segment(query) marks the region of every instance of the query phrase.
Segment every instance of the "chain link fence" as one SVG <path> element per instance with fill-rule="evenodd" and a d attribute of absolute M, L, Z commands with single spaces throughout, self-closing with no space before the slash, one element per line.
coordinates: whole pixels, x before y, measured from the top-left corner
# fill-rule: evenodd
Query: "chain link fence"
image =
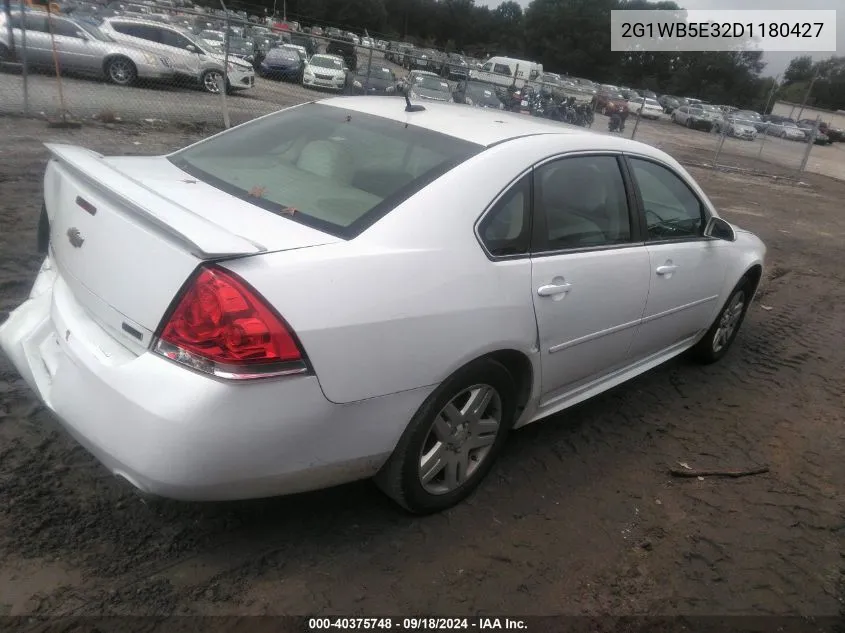
<path fill-rule="evenodd" d="M 502 75 L 497 64 L 405 42 L 389 42 L 365 36 L 353 42 L 351 34 L 334 29 L 299 32 L 227 9 L 223 0 L 219 10 L 177 7 L 174 0 L 112 2 L 105 6 L 81 1 L 70 14 L 56 12 L 56 5 L 31 6 L 32 0 L 12 0 L 11 12 L 0 12 L 0 113 L 80 121 L 190 123 L 225 128 L 288 106 L 336 94 L 378 94 L 458 101 L 470 105 L 516 110 L 635 139 L 671 151 L 695 152 L 702 164 L 796 175 L 807 169 L 828 174 L 841 164 L 842 149 L 825 147 L 817 131 L 761 124 L 749 135 L 723 118 L 721 124 L 691 125 L 676 114 L 669 115 L 650 98 L 627 102 L 628 115 L 621 131 L 610 131 L 612 111 L 596 94 L 598 86 L 590 81 L 547 73 L 535 66 L 509 68 L 513 75 Z"/>

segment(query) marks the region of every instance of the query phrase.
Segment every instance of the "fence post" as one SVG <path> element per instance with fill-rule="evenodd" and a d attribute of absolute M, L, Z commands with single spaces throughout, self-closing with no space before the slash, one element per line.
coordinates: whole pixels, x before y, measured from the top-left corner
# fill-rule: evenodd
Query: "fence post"
<path fill-rule="evenodd" d="M 765 142 L 768 135 L 769 124 L 766 122 L 762 133 L 763 136 L 758 154 L 757 159 L 760 160 Z"/>
<path fill-rule="evenodd" d="M 808 138 L 807 146 L 801 163 L 798 172 L 799 174 L 805 171 L 814 142 L 817 136 L 820 122 L 820 115 L 817 115 L 813 128 Z"/>
<path fill-rule="evenodd" d="M 820 66 L 817 62 L 815 71 L 813 76 L 809 84 L 800 107 L 798 117 L 799 121 L 809 98 L 814 85 L 818 77 L 820 70 Z"/>
<path fill-rule="evenodd" d="M 61 122 L 67 123 L 67 112 L 65 106 L 61 76 L 60 66 L 56 47 L 54 30 L 52 20 L 51 1 L 46 4 L 48 29 L 50 35 L 52 50 L 52 56 L 56 75 L 60 108 Z M 26 14 L 21 17 L 24 19 Z"/>
<path fill-rule="evenodd" d="M 714 165 L 718 165 L 718 160 L 721 153 L 727 136 L 727 132 L 730 128 L 730 123 L 727 119 L 726 122 L 727 126 L 721 130 L 720 139 L 714 158 Z"/>
<path fill-rule="evenodd" d="M 221 97 L 222 109 L 224 126 L 227 130 L 230 126 L 230 122 L 229 113 L 227 105 L 228 67 L 229 60 L 230 28 L 230 19 L 229 12 L 223 0 L 219 0 L 225 14 L 224 49 L 223 75 L 222 82 L 218 80 L 218 90 Z"/>
<path fill-rule="evenodd" d="M 370 90 L 370 82 L 372 69 L 373 49 L 371 45 L 369 48 L 368 68 L 367 77 L 366 90 Z M 357 51 L 356 53 L 356 62 L 357 60 Z"/>
<path fill-rule="evenodd" d="M 634 140 L 639 123 L 641 118 L 645 103 L 646 98 L 644 95 L 642 98 L 640 111 L 637 113 L 637 117 L 632 132 L 631 139 Z"/>
<path fill-rule="evenodd" d="M 22 65 L 23 96 L 24 102 L 24 112 L 25 116 L 29 116 L 28 83 L 28 71 L 26 33 L 25 8 L 25 0 L 20 0 L 21 22 L 21 46 L 20 57 Z"/>

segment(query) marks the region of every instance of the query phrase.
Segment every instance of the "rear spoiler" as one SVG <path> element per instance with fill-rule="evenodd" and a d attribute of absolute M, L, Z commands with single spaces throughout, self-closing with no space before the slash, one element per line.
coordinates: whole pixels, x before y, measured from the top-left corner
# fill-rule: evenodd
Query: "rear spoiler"
<path fill-rule="evenodd" d="M 116 200 L 122 207 L 131 211 L 142 220 L 152 225 L 187 247 L 191 254 L 201 259 L 211 259 L 229 256 L 248 255 L 266 252 L 267 248 L 253 241 L 234 234 L 190 210 L 163 197 L 150 188 L 129 177 L 105 161 L 102 155 L 82 147 L 55 143 L 44 143 L 52 156 L 65 168 L 94 188 L 100 193 Z"/>

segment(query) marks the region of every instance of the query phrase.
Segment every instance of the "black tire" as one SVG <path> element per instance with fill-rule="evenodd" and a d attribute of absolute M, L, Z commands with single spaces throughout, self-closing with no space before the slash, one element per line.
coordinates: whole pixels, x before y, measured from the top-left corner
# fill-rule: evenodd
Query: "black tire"
<path fill-rule="evenodd" d="M 212 69 L 204 72 L 201 77 L 200 84 L 203 90 L 211 94 L 219 94 L 219 88 L 212 88 L 211 78 L 215 75 L 223 77 L 223 72 Z M 226 85 L 227 95 L 230 91 L 230 86 Z"/>
<path fill-rule="evenodd" d="M 751 301 L 754 289 L 751 280 L 747 277 L 743 277 L 731 292 L 725 304 L 720 311 L 714 322 L 703 337 L 691 350 L 691 355 L 699 362 L 703 364 L 710 364 L 718 361 L 726 354 L 732 345 L 741 327 Z M 716 341 L 726 323 L 727 313 L 731 310 L 738 295 L 741 295 L 742 305 L 736 320 L 726 340 L 717 348 Z"/>
<path fill-rule="evenodd" d="M 507 436 L 514 422 L 516 407 L 516 392 L 513 378 L 504 366 L 490 359 L 479 359 L 458 371 L 440 385 L 426 400 L 411 420 L 388 461 L 376 476 L 375 481 L 383 492 L 408 511 L 415 514 L 427 514 L 442 511 L 459 503 L 475 490 L 489 471 L 501 451 Z M 435 425 L 445 407 L 477 384 L 491 387 L 499 397 L 498 404 L 492 399 L 490 404 L 500 415 L 499 426 L 492 444 L 465 480 L 453 489 L 439 493 L 433 493 L 426 489 L 421 479 L 421 456 L 433 433 Z M 443 468 L 444 482 L 447 468 Z"/>
<path fill-rule="evenodd" d="M 108 81 L 116 85 L 125 86 L 129 86 L 135 83 L 138 75 L 136 66 L 129 58 L 118 56 L 109 59 L 106 63 L 104 69 Z"/>
<path fill-rule="evenodd" d="M 0 44 L 0 63 L 6 63 L 13 62 L 14 58 L 9 48 L 2 44 Z"/>
<path fill-rule="evenodd" d="M 689 129 L 693 129 L 692 119 L 688 118 L 686 121 L 686 127 Z"/>

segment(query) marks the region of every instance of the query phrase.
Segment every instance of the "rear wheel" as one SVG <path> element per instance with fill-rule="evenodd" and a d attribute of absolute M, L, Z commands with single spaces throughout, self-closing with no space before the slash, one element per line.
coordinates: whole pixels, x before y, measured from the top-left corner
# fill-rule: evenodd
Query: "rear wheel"
<path fill-rule="evenodd" d="M 514 379 L 504 366 L 490 359 L 481 359 L 461 369 L 443 383 L 424 403 L 411 421 L 389 460 L 376 477 L 376 482 L 383 491 L 401 506 L 413 513 L 426 514 L 444 510 L 463 500 L 480 484 L 500 452 L 514 420 L 516 405 Z"/>
<path fill-rule="evenodd" d="M 126 57 L 115 57 L 108 61 L 105 69 L 108 80 L 116 85 L 127 86 L 135 82 L 137 78 L 137 70 L 134 63 Z"/>
<path fill-rule="evenodd" d="M 732 291 L 726 303 L 707 333 L 691 350 L 694 357 L 706 365 L 720 360 L 727 352 L 734 341 L 742 324 L 753 294 L 752 282 L 745 276 Z"/>

